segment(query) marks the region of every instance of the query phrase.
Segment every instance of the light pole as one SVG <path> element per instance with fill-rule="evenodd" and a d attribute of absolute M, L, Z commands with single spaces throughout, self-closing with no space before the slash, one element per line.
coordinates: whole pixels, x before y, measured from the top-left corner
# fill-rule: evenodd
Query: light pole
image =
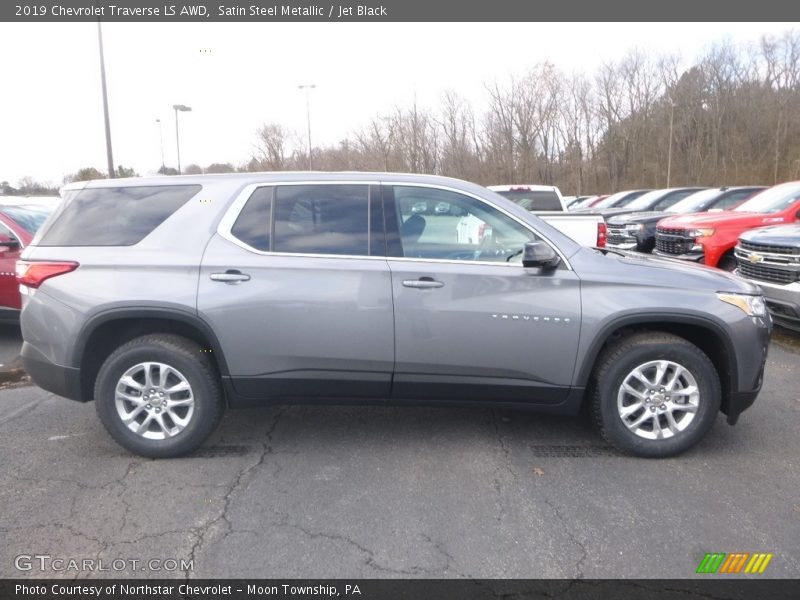
<path fill-rule="evenodd" d="M 672 144 L 673 138 L 673 129 L 674 111 L 675 105 L 674 101 L 671 101 L 671 109 L 670 116 L 669 133 L 668 156 L 668 166 L 666 182 L 666 187 L 670 188 L 671 170 Z"/>
<path fill-rule="evenodd" d="M 164 158 L 163 135 L 163 130 L 162 123 L 160 119 L 155 119 L 156 123 L 158 123 L 159 129 L 160 143 L 161 157 L 162 161 L 161 166 L 161 170 L 162 174 L 165 174 L 165 162 Z"/>
<path fill-rule="evenodd" d="M 101 80 L 102 95 L 104 112 L 105 132 L 107 151 L 108 178 L 115 178 L 111 141 L 110 124 L 108 105 L 105 68 L 104 61 L 104 55 L 101 22 L 98 20 L 98 36 Z"/>
<path fill-rule="evenodd" d="M 180 152 L 179 136 L 178 117 L 178 112 L 189 112 L 193 109 L 187 105 L 176 104 L 172 106 L 175 111 L 176 140 L 177 154 L 177 158 L 178 174 L 181 175 Z"/>
<path fill-rule="evenodd" d="M 311 137 L 310 114 L 310 91 L 317 86 L 314 84 L 304 84 L 302 85 L 298 85 L 298 89 L 305 90 L 306 99 L 307 117 L 308 150 L 309 154 L 308 160 L 309 170 L 312 170 L 312 146 Z"/>

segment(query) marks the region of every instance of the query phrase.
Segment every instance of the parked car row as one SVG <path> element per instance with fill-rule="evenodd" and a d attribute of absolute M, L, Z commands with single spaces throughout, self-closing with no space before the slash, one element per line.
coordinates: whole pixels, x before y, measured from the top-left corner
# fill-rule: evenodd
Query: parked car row
<path fill-rule="evenodd" d="M 608 204 L 600 203 L 591 208 L 575 211 L 579 214 L 593 213 L 602 215 L 607 223 L 607 248 L 646 253 L 687 262 L 693 262 L 729 271 L 762 287 L 770 313 L 777 324 L 800 331 L 800 224 L 800 182 L 790 182 L 774 186 L 740 186 L 712 188 L 689 187 L 647 191 L 633 200 L 616 202 L 631 192 L 621 192 L 608 197 Z"/>
<path fill-rule="evenodd" d="M 800 221 L 800 181 L 771 187 L 763 186 L 683 187 L 653 190 L 626 190 L 603 196 L 579 196 L 565 197 L 565 207 L 574 215 L 601 215 L 606 225 L 605 244 L 595 244 L 619 250 L 647 253 L 688 262 L 695 262 L 729 271 L 762 287 L 774 322 L 800 332 L 800 224 L 791 224 Z"/>

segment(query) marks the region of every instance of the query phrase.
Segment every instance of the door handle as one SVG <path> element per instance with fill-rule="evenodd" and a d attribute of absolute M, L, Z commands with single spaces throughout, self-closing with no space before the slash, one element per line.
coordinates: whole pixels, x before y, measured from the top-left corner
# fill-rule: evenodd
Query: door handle
<path fill-rule="evenodd" d="M 230 284 L 236 284 L 250 280 L 250 275 L 242 273 L 238 270 L 230 269 L 223 273 L 212 273 L 210 276 L 210 280 L 224 282 Z"/>
<path fill-rule="evenodd" d="M 444 286 L 444 283 L 440 281 L 437 281 L 429 277 L 422 277 L 416 280 L 403 280 L 402 285 L 405 287 L 420 289 L 440 288 Z"/>

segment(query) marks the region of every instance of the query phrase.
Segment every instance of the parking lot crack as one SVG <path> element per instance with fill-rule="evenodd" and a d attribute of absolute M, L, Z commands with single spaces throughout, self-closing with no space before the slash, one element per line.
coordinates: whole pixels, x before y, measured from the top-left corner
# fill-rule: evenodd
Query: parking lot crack
<path fill-rule="evenodd" d="M 374 552 L 347 536 L 340 534 L 312 531 L 298 524 L 287 523 L 283 523 L 282 526 L 291 528 L 299 531 L 313 539 L 326 539 L 331 541 L 344 543 L 354 548 L 365 556 L 364 564 L 369 567 L 379 572 L 398 575 L 439 575 L 437 571 L 418 566 L 413 566 L 406 569 L 398 569 L 383 565 L 377 562 Z"/>
<path fill-rule="evenodd" d="M 224 531 L 218 540 L 222 540 L 232 532 L 233 528 L 228 514 L 234 495 L 244 483 L 246 476 L 263 465 L 267 458 L 273 451 L 273 436 L 276 428 L 286 409 L 282 409 L 276 412 L 264 436 L 264 440 L 261 444 L 261 451 L 257 460 L 241 468 L 229 486 L 222 500 L 222 509 L 216 516 L 200 527 L 193 529 L 195 540 L 189 552 L 189 562 L 193 565 L 198 554 L 203 548 L 206 543 L 206 539 L 214 526 L 220 522 L 224 523 Z M 188 570 L 184 572 L 185 579 L 189 580 L 191 572 Z"/>
<path fill-rule="evenodd" d="M 579 540 L 573 533 L 566 520 L 556 505 L 548 499 L 544 497 L 544 503 L 552 510 L 566 535 L 571 542 L 579 548 L 580 552 L 580 556 L 576 562 L 574 579 L 584 579 L 583 568 L 583 564 L 588 557 L 588 553 L 584 543 Z"/>
<path fill-rule="evenodd" d="M 502 453 L 503 459 L 502 465 L 498 465 L 492 484 L 497 497 L 498 514 L 495 516 L 498 522 L 502 521 L 506 513 L 506 511 L 503 500 L 502 481 L 502 471 L 505 471 L 510 478 L 512 482 L 516 483 L 518 478 L 512 467 L 512 460 L 511 453 L 500 427 L 497 416 L 497 410 L 490 411 L 492 429 L 499 447 Z"/>
<path fill-rule="evenodd" d="M 424 533 L 420 533 L 421 537 L 435 548 L 445 559 L 445 564 L 441 571 L 440 575 L 445 575 L 446 573 L 451 572 L 463 578 L 468 578 L 468 576 L 462 573 L 457 570 L 453 569 L 453 563 L 455 562 L 455 558 L 449 553 L 445 547 L 443 542 L 434 540 L 432 537 Z"/>

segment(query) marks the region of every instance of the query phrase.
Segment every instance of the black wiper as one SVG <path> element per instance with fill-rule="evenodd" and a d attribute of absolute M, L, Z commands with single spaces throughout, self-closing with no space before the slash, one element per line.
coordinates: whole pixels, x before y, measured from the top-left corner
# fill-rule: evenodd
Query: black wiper
<path fill-rule="evenodd" d="M 508 262 L 513 258 L 518 255 L 523 253 L 524 249 L 521 249 L 511 254 L 506 258 L 506 262 Z"/>

